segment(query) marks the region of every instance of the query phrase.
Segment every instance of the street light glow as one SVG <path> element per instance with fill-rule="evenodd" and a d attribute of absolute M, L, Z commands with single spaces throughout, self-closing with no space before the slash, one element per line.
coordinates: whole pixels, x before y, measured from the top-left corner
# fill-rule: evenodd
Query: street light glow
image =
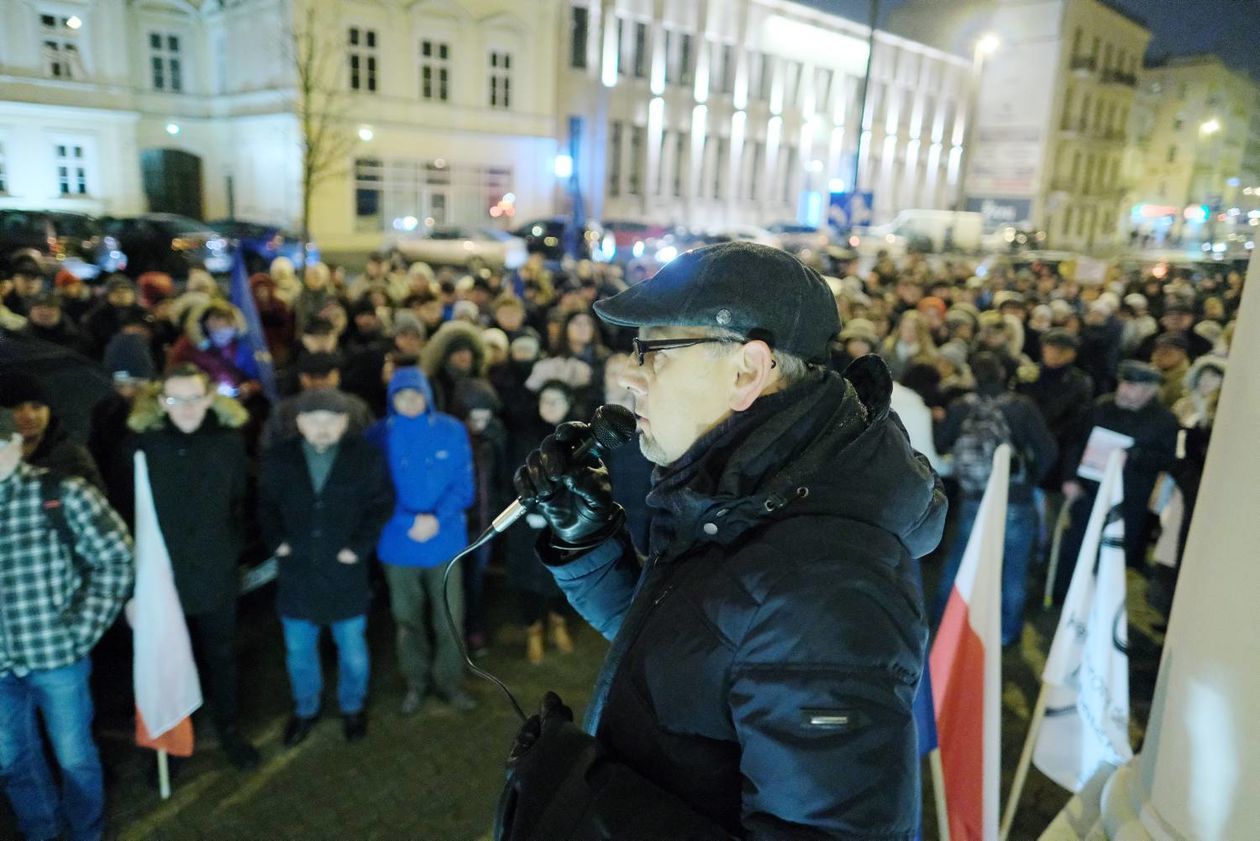
<path fill-rule="evenodd" d="M 562 179 L 566 179 L 571 177 L 573 172 L 573 160 L 571 156 L 567 154 L 557 154 L 554 160 L 553 169 L 555 177 Z"/>
<path fill-rule="evenodd" d="M 358 136 L 361 141 L 366 142 L 370 142 L 374 137 L 374 132 L 370 126 L 361 126 L 358 131 Z"/>
<path fill-rule="evenodd" d="M 170 122 L 165 125 L 165 130 L 168 135 L 174 136 L 179 134 L 182 128 L 176 123 Z"/>
<path fill-rule="evenodd" d="M 1214 134 L 1221 129 L 1221 123 L 1217 118 L 1213 117 L 1201 123 L 1200 130 L 1203 134 L 1208 135 Z"/>
<path fill-rule="evenodd" d="M 999 49 L 1001 45 L 1001 40 L 995 33 L 989 32 L 981 36 L 976 43 L 976 49 L 979 54 L 987 56 Z"/>
<path fill-rule="evenodd" d="M 77 30 L 81 28 L 82 24 L 82 19 L 75 15 L 72 15 L 66 19 L 66 27 L 72 30 Z"/>

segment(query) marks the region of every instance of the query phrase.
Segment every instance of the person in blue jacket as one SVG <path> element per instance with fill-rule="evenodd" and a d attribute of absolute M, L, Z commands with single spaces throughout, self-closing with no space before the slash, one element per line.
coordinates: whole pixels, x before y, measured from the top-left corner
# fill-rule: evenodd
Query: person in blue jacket
<path fill-rule="evenodd" d="M 436 411 L 430 382 L 417 367 L 404 367 L 395 373 L 388 386 L 388 416 L 367 430 L 366 438 L 383 450 L 396 493 L 395 508 L 379 539 L 377 550 L 390 590 L 391 608 L 396 624 L 400 667 L 408 685 L 402 708 L 404 715 L 417 711 L 430 688 L 442 699 L 460 711 L 472 710 L 476 704 L 462 686 L 463 672 L 461 648 L 447 629 L 443 591 L 444 564 L 469 543 L 465 512 L 474 500 L 473 453 L 465 426 L 455 418 Z M 450 602 L 456 628 L 463 627 L 464 597 L 461 575 L 453 574 L 449 583 Z M 433 628 L 433 645 L 429 638 L 429 623 Z"/>

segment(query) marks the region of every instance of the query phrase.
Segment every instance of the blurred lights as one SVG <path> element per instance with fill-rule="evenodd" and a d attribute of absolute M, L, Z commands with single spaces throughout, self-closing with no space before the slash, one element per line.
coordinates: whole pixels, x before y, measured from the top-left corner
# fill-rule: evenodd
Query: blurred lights
<path fill-rule="evenodd" d="M 357 133 L 359 138 L 362 142 L 371 142 L 374 138 L 374 130 L 369 126 L 360 126 Z"/>
<path fill-rule="evenodd" d="M 1200 132 L 1206 135 L 1211 135 L 1217 133 L 1222 128 L 1220 121 L 1214 117 L 1203 122 L 1200 126 Z"/>
<path fill-rule="evenodd" d="M 561 179 L 566 179 L 571 177 L 573 173 L 573 158 L 567 154 L 559 154 L 555 156 L 553 163 L 553 171 L 556 178 Z"/>
<path fill-rule="evenodd" d="M 174 136 L 179 134 L 182 128 L 176 123 L 170 122 L 165 125 L 165 130 L 168 135 Z"/>
<path fill-rule="evenodd" d="M 989 32 L 981 36 L 978 40 L 975 48 L 978 55 L 985 56 L 990 55 L 1000 48 L 1001 44 L 1001 40 L 995 33 Z"/>
<path fill-rule="evenodd" d="M 72 15 L 66 19 L 66 27 L 72 30 L 79 30 L 82 26 L 83 22 L 81 18 L 76 15 Z"/>
<path fill-rule="evenodd" d="M 833 178 L 829 180 L 828 185 L 829 192 L 836 193 L 846 192 L 847 183 L 842 178 Z"/>

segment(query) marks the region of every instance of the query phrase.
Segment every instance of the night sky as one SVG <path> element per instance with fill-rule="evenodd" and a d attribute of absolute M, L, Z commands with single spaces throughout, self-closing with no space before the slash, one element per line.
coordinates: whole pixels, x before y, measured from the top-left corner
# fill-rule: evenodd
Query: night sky
<path fill-rule="evenodd" d="M 1216 53 L 1233 69 L 1248 71 L 1254 79 L 1260 80 L 1260 0 L 1108 0 L 1111 4 L 1145 21 L 1153 33 L 1148 58 L 1187 54 Z M 869 0 L 802 0 L 805 4 L 836 13 L 851 19 L 866 22 L 870 7 Z M 909 0 L 881 0 L 881 14 L 904 4 Z M 957 0 L 933 0 L 925 6 L 935 5 L 944 8 Z"/>

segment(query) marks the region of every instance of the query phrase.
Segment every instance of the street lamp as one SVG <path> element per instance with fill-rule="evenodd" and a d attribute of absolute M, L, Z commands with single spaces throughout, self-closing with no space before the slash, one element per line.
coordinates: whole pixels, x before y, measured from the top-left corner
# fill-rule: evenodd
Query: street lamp
<path fill-rule="evenodd" d="M 990 55 L 998 49 L 1001 45 L 1000 39 L 995 33 L 989 32 L 982 35 L 978 40 L 975 46 L 975 51 L 977 56 L 985 56 Z"/>
<path fill-rule="evenodd" d="M 1217 118 L 1213 117 L 1205 121 L 1200 126 L 1200 132 L 1206 135 L 1211 135 L 1217 133 L 1222 127 L 1220 122 Z"/>

